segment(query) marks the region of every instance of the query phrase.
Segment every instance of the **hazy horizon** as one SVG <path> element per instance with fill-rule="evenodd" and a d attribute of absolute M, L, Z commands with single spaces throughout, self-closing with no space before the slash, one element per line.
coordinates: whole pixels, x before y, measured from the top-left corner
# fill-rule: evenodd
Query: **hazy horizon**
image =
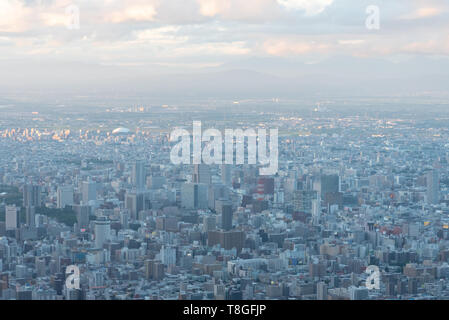
<path fill-rule="evenodd" d="M 0 92 L 4 97 L 11 93 L 28 94 L 57 92 L 70 95 L 85 94 L 114 94 L 121 97 L 136 95 L 141 96 L 196 98 L 290 98 L 324 96 L 378 96 L 417 95 L 446 96 L 449 91 L 449 3 L 443 0 L 423 1 L 419 0 L 377 1 L 321 0 L 253 0 L 242 3 L 238 1 L 195 0 L 181 1 L 170 0 L 132 1 L 108 0 L 95 1 L 37 0 L 4 0 L 0 5 L 0 69 Z M 371 4 L 379 7 L 379 29 L 366 28 L 367 8 Z M 74 7 L 79 11 L 79 29 L 68 26 Z"/>

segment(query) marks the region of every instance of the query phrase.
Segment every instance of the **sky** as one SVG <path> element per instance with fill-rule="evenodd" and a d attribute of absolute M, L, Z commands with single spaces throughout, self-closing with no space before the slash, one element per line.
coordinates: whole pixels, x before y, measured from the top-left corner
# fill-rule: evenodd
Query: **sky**
<path fill-rule="evenodd" d="M 154 0 L 0 0 L 0 92 L 42 90 L 54 90 L 62 92 L 111 91 L 132 94 L 195 96 L 234 95 L 238 97 L 274 96 L 291 96 L 309 94 L 428 94 L 446 94 L 449 90 L 449 1 L 444 0 Z M 372 5 L 378 8 L 379 28 L 366 27 L 373 12 L 368 10 Z"/>

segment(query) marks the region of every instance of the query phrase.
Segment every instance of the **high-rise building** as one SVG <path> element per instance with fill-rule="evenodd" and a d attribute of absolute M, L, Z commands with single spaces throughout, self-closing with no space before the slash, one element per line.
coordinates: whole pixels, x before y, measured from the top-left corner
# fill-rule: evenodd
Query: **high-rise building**
<path fill-rule="evenodd" d="M 320 200 L 318 199 L 312 199 L 312 216 L 313 224 L 318 225 L 320 221 L 321 215 L 321 207 Z"/>
<path fill-rule="evenodd" d="M 120 212 L 120 222 L 122 226 L 123 229 L 128 229 L 129 227 L 129 210 L 125 210 L 122 212 Z"/>
<path fill-rule="evenodd" d="M 223 200 L 219 199 L 220 200 L 216 200 L 216 210 L 217 214 L 221 215 L 221 228 L 226 231 L 228 231 L 232 229 L 232 223 L 233 213 L 232 206 L 231 202 L 227 200 Z"/>
<path fill-rule="evenodd" d="M 175 247 L 163 245 L 160 251 L 160 257 L 163 264 L 167 266 L 175 266 L 176 264 L 176 249 Z"/>
<path fill-rule="evenodd" d="M 82 184 L 82 200 L 84 204 L 88 204 L 88 202 L 92 200 L 96 200 L 97 193 L 96 192 L 96 182 L 92 181 L 83 181 Z"/>
<path fill-rule="evenodd" d="M 204 164 L 195 164 L 194 166 L 193 179 L 193 183 L 200 183 L 209 184 L 211 183 L 211 179 L 210 168 L 208 165 Z"/>
<path fill-rule="evenodd" d="M 246 235 L 244 231 L 237 230 L 227 231 L 222 231 L 218 230 L 216 231 L 212 231 L 208 232 L 208 246 L 214 246 L 218 244 L 225 250 L 230 250 L 235 248 L 239 253 L 243 247 L 245 243 Z"/>
<path fill-rule="evenodd" d="M 88 228 L 90 219 L 90 206 L 86 205 L 75 205 L 72 207 L 76 214 L 78 227 L 82 229 Z"/>
<path fill-rule="evenodd" d="M 263 195 L 273 195 L 274 193 L 274 178 L 270 177 L 262 177 L 258 179 L 257 186 L 257 190 L 258 194 Z"/>
<path fill-rule="evenodd" d="M 35 207 L 33 206 L 29 206 L 25 208 L 26 214 L 26 225 L 30 227 L 35 227 Z"/>
<path fill-rule="evenodd" d="M 155 260 L 146 260 L 144 264 L 145 266 L 145 271 L 146 279 L 150 280 L 161 280 L 165 277 L 164 265 L 161 261 Z"/>
<path fill-rule="evenodd" d="M 335 174 L 331 175 L 327 175 L 323 174 L 324 175 L 321 175 L 315 179 L 313 185 L 313 189 L 318 192 L 322 200 L 324 200 L 327 193 L 338 193 L 340 190 L 340 180 L 339 176 Z"/>
<path fill-rule="evenodd" d="M 146 181 L 146 175 L 144 163 L 141 161 L 136 161 L 132 166 L 131 181 L 136 190 L 140 191 L 144 190 Z"/>
<path fill-rule="evenodd" d="M 15 205 L 9 206 L 7 205 L 5 209 L 5 228 L 7 231 L 10 230 L 14 230 L 18 228 L 19 226 L 19 219 L 17 207 Z"/>
<path fill-rule="evenodd" d="M 181 194 L 181 203 L 182 207 L 189 209 L 206 209 L 208 205 L 208 187 L 206 184 L 196 183 L 186 183 L 182 185 Z"/>
<path fill-rule="evenodd" d="M 205 232 L 212 231 L 216 229 L 216 221 L 217 217 L 214 215 L 208 215 L 210 216 L 205 216 L 203 219 L 203 231 Z"/>
<path fill-rule="evenodd" d="M 110 221 L 104 218 L 95 221 L 95 248 L 102 248 L 104 243 L 106 243 L 110 238 L 110 234 L 111 230 L 110 225 Z"/>
<path fill-rule="evenodd" d="M 317 262 L 313 262 L 309 263 L 309 275 L 311 278 L 320 277 L 324 277 L 326 274 L 326 267 L 324 263 L 323 262 L 315 261 Z"/>
<path fill-rule="evenodd" d="M 229 199 L 229 191 L 227 187 L 225 185 L 221 184 L 213 184 L 208 186 L 208 207 L 211 209 L 215 210 L 216 200 L 221 199 Z"/>
<path fill-rule="evenodd" d="M 367 300 L 369 296 L 368 293 L 368 288 L 364 287 L 359 287 L 351 286 L 348 288 L 350 299 L 353 300 Z"/>
<path fill-rule="evenodd" d="M 328 287 L 326 283 L 324 282 L 319 282 L 317 285 L 317 300 L 327 300 L 328 292 Z"/>
<path fill-rule="evenodd" d="M 64 207 L 69 206 L 73 205 L 73 203 L 74 191 L 73 186 L 59 186 L 57 190 L 57 207 L 60 208 L 66 208 Z"/>
<path fill-rule="evenodd" d="M 433 170 L 429 172 L 428 172 L 426 176 L 427 194 L 427 203 L 432 204 L 438 204 L 440 199 L 439 195 L 440 191 L 440 187 L 439 174 L 437 170 Z"/>
<path fill-rule="evenodd" d="M 37 185 L 30 184 L 26 184 L 23 188 L 23 206 L 25 207 L 29 207 L 33 206 L 35 207 L 39 207 L 42 205 L 41 192 L 41 187 Z"/>
<path fill-rule="evenodd" d="M 318 195 L 316 191 L 310 191 L 298 190 L 293 192 L 293 210 L 296 212 L 303 212 L 311 214 L 313 210 L 312 211 L 313 207 L 312 205 L 313 201 L 318 199 Z"/>
<path fill-rule="evenodd" d="M 146 198 L 144 193 L 143 193 L 130 192 L 126 194 L 125 204 L 125 208 L 129 210 L 131 218 L 135 220 L 137 218 L 140 211 L 148 209 L 146 205 Z"/>

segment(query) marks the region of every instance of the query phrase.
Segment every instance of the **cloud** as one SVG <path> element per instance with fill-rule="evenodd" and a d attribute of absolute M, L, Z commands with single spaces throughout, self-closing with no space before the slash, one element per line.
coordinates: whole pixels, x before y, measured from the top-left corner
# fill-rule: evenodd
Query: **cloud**
<path fill-rule="evenodd" d="M 272 39 L 264 42 L 263 47 L 264 50 L 267 54 L 275 56 L 281 56 L 302 55 L 312 53 L 316 53 L 320 52 L 322 53 L 326 51 L 330 48 L 330 45 L 325 43 L 319 43 L 315 41 L 306 41 L 290 39 Z"/>
<path fill-rule="evenodd" d="M 352 0 L 130 0 L 0 0 L 0 61 L 38 59 L 52 64 L 54 60 L 93 63 L 121 67 L 142 66 L 158 66 L 160 71 L 164 68 L 185 69 L 190 72 L 196 68 L 221 65 L 228 66 L 238 60 L 270 59 L 270 61 L 322 61 L 333 56 L 391 59 L 402 56 L 415 57 L 443 55 L 449 57 L 449 29 L 448 4 L 438 0 L 400 0 L 379 2 L 381 18 L 381 29 L 375 32 L 365 29 L 365 6 L 370 0 L 359 1 L 356 6 Z M 80 30 L 69 30 L 66 26 L 69 19 L 65 9 L 72 3 L 80 8 Z"/>
<path fill-rule="evenodd" d="M 230 2 L 228 2 L 217 0 L 199 0 L 198 2 L 200 7 L 199 9 L 201 14 L 208 17 L 213 17 L 219 14 L 225 13 L 226 12 L 230 10 Z"/>
<path fill-rule="evenodd" d="M 186 36 L 181 36 L 176 34 L 181 28 L 178 26 L 166 26 L 164 27 L 141 30 L 135 32 L 136 42 L 144 42 L 156 45 L 178 45 L 187 42 L 189 38 Z"/>
<path fill-rule="evenodd" d="M 230 20 L 252 22 L 256 22 L 272 20 L 280 16 L 279 6 L 277 4 L 274 0 L 229 0 L 225 1 L 221 0 L 197 0 L 197 4 L 199 5 L 199 11 L 201 15 L 208 17 L 217 17 L 226 20 Z"/>
<path fill-rule="evenodd" d="M 411 20 L 428 18 L 437 16 L 445 12 L 445 9 L 436 7 L 422 7 L 417 9 L 410 13 L 401 16 L 401 19 L 407 20 Z"/>
<path fill-rule="evenodd" d="M 333 0 L 276 0 L 280 5 L 290 10 L 298 10 L 305 11 L 306 15 L 316 15 L 322 12 L 329 6 L 333 3 Z"/>
<path fill-rule="evenodd" d="M 29 21 L 32 16 L 32 9 L 26 7 L 22 2 L 15 0 L 2 0 L 0 3 L 0 32 L 22 32 L 28 29 L 29 25 Z"/>
<path fill-rule="evenodd" d="M 151 3 L 139 1 L 132 1 L 128 4 L 125 2 L 122 6 L 115 10 L 111 12 L 106 14 L 105 20 L 108 22 L 117 23 L 121 23 L 127 21 L 135 21 L 139 22 L 146 21 L 152 21 L 155 19 L 157 12 L 156 5 Z"/>

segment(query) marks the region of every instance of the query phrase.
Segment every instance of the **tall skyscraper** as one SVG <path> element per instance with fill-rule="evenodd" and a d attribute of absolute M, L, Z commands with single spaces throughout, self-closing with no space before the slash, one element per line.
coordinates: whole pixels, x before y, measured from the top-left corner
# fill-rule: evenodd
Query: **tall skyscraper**
<path fill-rule="evenodd" d="M 110 221 L 105 219 L 100 219 L 95 221 L 95 248 L 102 248 L 104 243 L 106 243 L 110 238 L 110 234 L 111 230 L 110 225 Z"/>
<path fill-rule="evenodd" d="M 135 161 L 137 162 L 133 163 L 132 168 L 131 181 L 134 187 L 139 191 L 145 190 L 144 189 L 146 181 L 146 175 L 144 163 L 141 161 Z"/>
<path fill-rule="evenodd" d="M 30 184 L 26 184 L 23 188 L 23 206 L 26 207 L 34 206 L 35 207 L 40 207 L 42 202 L 41 195 L 41 187 L 37 185 Z"/>
<path fill-rule="evenodd" d="M 233 214 L 232 205 L 230 201 L 226 200 L 216 200 L 216 210 L 217 214 L 221 215 L 221 227 L 224 231 L 228 231 L 232 229 L 232 222 Z"/>
<path fill-rule="evenodd" d="M 195 183 L 186 183 L 182 185 L 181 194 L 181 203 L 182 207 L 189 209 L 203 209 L 207 208 L 208 204 L 208 188 L 207 184 Z"/>
<path fill-rule="evenodd" d="M 427 194 L 427 203 L 432 204 L 438 204 L 440 199 L 439 195 L 440 191 L 440 187 L 439 174 L 437 170 L 433 170 L 429 172 L 428 172 L 426 176 Z"/>
<path fill-rule="evenodd" d="M 316 178 L 313 184 L 313 189 L 318 192 L 322 200 L 324 200 L 327 193 L 338 193 L 340 190 L 340 180 L 339 176 L 335 174 L 331 175 L 326 175 L 324 174 Z"/>
<path fill-rule="evenodd" d="M 211 182 L 211 178 L 210 169 L 208 165 L 204 164 L 196 164 L 194 165 L 193 182 L 195 183 L 199 183 L 210 184 Z"/>
<path fill-rule="evenodd" d="M 321 215 L 321 207 L 320 200 L 318 199 L 312 199 L 312 217 L 313 223 L 314 225 L 318 225 L 320 221 Z"/>
<path fill-rule="evenodd" d="M 83 181 L 82 184 L 82 200 L 84 204 L 86 204 L 90 201 L 92 200 L 96 200 L 96 182 L 92 181 Z"/>
<path fill-rule="evenodd" d="M 172 266 L 176 265 L 176 247 L 171 246 L 163 245 L 160 251 L 160 255 L 161 261 L 164 265 L 168 266 Z"/>
<path fill-rule="evenodd" d="M 26 225 L 30 227 L 35 227 L 35 207 L 33 206 L 29 206 L 25 208 L 26 214 Z"/>
<path fill-rule="evenodd" d="M 226 231 L 228 231 L 232 229 L 232 220 L 233 216 L 232 205 L 230 204 L 224 204 L 222 207 L 222 214 L 221 212 L 222 220 L 222 229 Z"/>
<path fill-rule="evenodd" d="M 80 229 L 84 229 L 88 227 L 89 226 L 90 214 L 90 206 L 86 205 L 74 205 L 73 208 L 76 214 L 78 226 Z"/>
<path fill-rule="evenodd" d="M 221 199 L 229 199 L 229 190 L 225 185 L 221 184 L 212 184 L 214 185 L 209 185 L 208 190 L 208 207 L 215 210 L 215 205 L 216 200 Z"/>
<path fill-rule="evenodd" d="M 64 208 L 69 205 L 73 205 L 73 201 L 74 191 L 73 186 L 59 186 L 57 190 L 57 207 L 60 208 Z"/>
<path fill-rule="evenodd" d="M 19 226 L 19 219 L 17 207 L 14 205 L 10 206 L 6 206 L 5 211 L 5 228 L 7 231 L 10 230 L 14 230 L 18 228 Z"/>
<path fill-rule="evenodd" d="M 138 215 L 139 212 L 143 210 L 148 209 L 145 205 L 146 201 L 145 200 L 145 195 L 146 194 L 142 193 L 131 192 L 126 194 L 125 208 L 129 210 L 131 218 L 133 219 L 137 219 Z"/>

